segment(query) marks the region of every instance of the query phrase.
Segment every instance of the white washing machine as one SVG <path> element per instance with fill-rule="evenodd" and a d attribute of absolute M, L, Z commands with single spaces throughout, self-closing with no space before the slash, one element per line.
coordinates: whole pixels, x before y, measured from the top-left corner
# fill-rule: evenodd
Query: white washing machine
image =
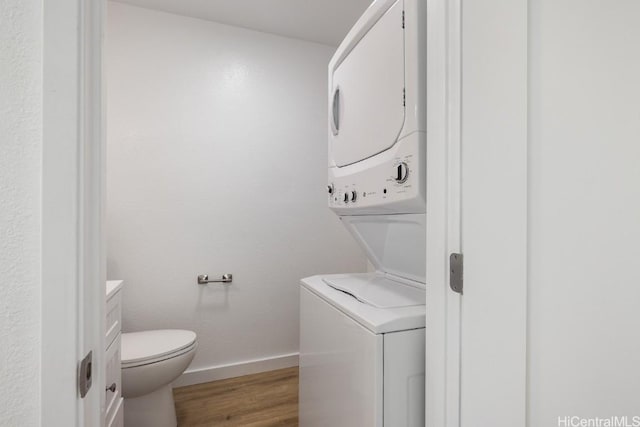
<path fill-rule="evenodd" d="M 337 214 L 367 255 L 376 271 L 371 273 L 315 276 L 302 279 L 300 297 L 300 374 L 299 417 L 301 427 L 328 426 L 335 427 L 382 426 L 389 427 L 424 426 L 426 207 L 426 13 L 424 0 L 376 0 L 358 21 L 338 48 L 329 65 L 329 123 L 328 206 Z"/>
<path fill-rule="evenodd" d="M 424 290 L 372 273 L 366 274 L 315 276 L 304 279 L 300 297 L 301 311 L 300 400 L 300 426 L 363 426 L 424 427 L 425 315 L 425 294 Z"/>

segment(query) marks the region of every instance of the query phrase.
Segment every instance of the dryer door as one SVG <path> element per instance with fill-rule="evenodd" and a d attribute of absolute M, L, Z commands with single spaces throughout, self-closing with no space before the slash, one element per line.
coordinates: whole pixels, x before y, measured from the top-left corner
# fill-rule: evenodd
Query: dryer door
<path fill-rule="evenodd" d="M 330 148 L 330 160 L 337 166 L 344 166 L 375 155 L 393 146 L 397 139 L 403 126 L 405 114 L 404 99 L 404 31 L 402 25 L 403 1 L 398 0 L 366 31 L 342 60 L 338 60 L 331 73 L 329 101 L 329 120 L 332 131 L 329 138 Z M 349 44 L 348 38 L 343 44 Z"/>

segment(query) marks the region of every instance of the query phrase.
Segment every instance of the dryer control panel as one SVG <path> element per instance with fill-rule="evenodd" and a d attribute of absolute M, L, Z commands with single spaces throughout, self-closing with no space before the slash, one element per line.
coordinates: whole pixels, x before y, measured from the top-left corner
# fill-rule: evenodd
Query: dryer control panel
<path fill-rule="evenodd" d="M 415 132 L 396 143 L 391 149 L 370 158 L 348 166 L 329 168 L 329 181 L 327 186 L 328 202 L 330 208 L 340 215 L 355 215 L 389 213 L 425 213 L 426 180 L 424 164 L 426 156 L 424 139 L 425 132 Z"/>

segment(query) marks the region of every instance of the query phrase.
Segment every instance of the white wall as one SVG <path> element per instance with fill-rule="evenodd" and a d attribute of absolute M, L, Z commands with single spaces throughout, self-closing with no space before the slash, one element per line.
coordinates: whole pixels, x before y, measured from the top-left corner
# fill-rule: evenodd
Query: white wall
<path fill-rule="evenodd" d="M 42 36 L 41 21 L 42 5 L 37 2 L 26 2 L 18 0 L 7 0 L 0 3 L 0 106 L 0 425 L 38 426 L 40 421 L 40 279 L 40 191 L 42 136 L 41 116 L 42 112 L 42 85 L 41 72 Z"/>
<path fill-rule="evenodd" d="M 637 266 L 640 255 L 640 55 L 640 1 L 535 0 L 530 2 L 530 43 L 529 66 L 530 83 L 529 200 L 529 418 L 529 426 L 556 426 L 558 416 L 606 417 L 617 415 L 640 415 L 640 339 L 640 271 Z"/>
<path fill-rule="evenodd" d="M 365 271 L 366 259 L 326 204 L 326 67 L 334 48 L 110 2 L 108 22 L 108 278 L 125 280 L 124 329 L 128 331 L 156 328 L 187 328 L 198 332 L 200 346 L 191 370 L 298 352 L 298 279 L 317 273 Z M 206 272 L 213 278 L 228 272 L 234 274 L 233 285 L 197 286 L 197 274 Z"/>

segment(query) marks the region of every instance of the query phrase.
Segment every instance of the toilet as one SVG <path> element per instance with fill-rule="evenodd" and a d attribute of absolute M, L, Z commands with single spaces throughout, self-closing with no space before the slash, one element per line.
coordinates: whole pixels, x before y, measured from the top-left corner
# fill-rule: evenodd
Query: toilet
<path fill-rule="evenodd" d="M 186 330 L 151 330 L 122 334 L 121 354 L 122 394 L 124 398 L 124 424 L 128 427 L 177 427 L 177 421 L 171 383 L 181 375 L 193 360 L 197 347 L 196 333 Z"/>

